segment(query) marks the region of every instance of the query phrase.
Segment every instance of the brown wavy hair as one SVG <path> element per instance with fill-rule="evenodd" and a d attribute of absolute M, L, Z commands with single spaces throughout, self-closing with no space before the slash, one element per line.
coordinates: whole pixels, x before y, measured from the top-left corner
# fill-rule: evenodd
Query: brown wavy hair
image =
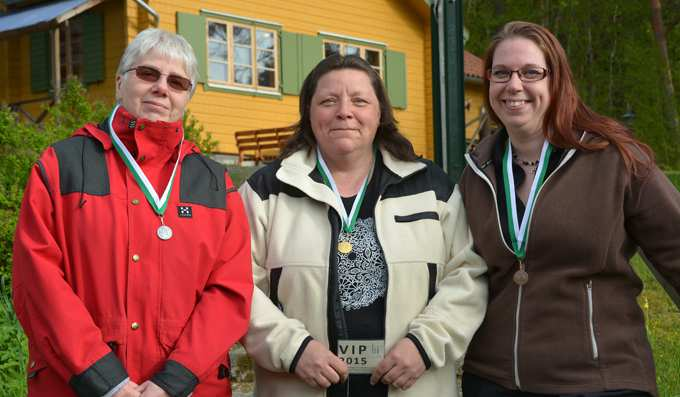
<path fill-rule="evenodd" d="M 523 21 L 514 21 L 506 24 L 493 38 L 485 54 L 484 67 L 487 71 L 491 69 L 495 51 L 499 44 L 505 40 L 513 38 L 525 38 L 536 44 L 544 54 L 547 64 L 551 100 L 543 120 L 543 131 L 550 144 L 563 148 L 574 148 L 589 151 L 602 150 L 611 143 L 618 149 L 629 172 L 638 175 L 648 168 L 654 162 L 654 156 L 650 147 L 636 139 L 628 128 L 614 119 L 598 114 L 585 105 L 577 93 L 572 72 L 563 48 L 555 36 L 543 26 Z M 485 73 L 484 84 L 484 102 L 492 119 L 500 125 L 504 125 L 490 106 L 489 91 L 490 81 Z M 587 143 L 579 141 L 581 131 L 587 131 L 600 138 Z"/>
<path fill-rule="evenodd" d="M 311 101 L 317 87 L 318 82 L 323 76 L 332 71 L 344 69 L 352 69 L 361 71 L 367 74 L 379 103 L 380 113 L 380 120 L 375 138 L 375 142 L 384 148 L 395 158 L 405 161 L 414 161 L 418 158 L 410 141 L 399 132 L 392 108 L 381 78 L 373 68 L 362 58 L 352 55 L 345 56 L 334 54 L 322 60 L 309 74 L 304 80 L 299 97 L 299 107 L 300 119 L 294 126 L 295 132 L 282 151 L 280 157 L 285 158 L 302 149 L 315 149 L 317 144 L 311 125 Z"/>

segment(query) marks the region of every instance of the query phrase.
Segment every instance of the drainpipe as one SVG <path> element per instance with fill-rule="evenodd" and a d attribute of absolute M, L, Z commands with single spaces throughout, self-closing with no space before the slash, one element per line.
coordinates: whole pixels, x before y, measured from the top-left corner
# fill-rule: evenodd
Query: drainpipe
<path fill-rule="evenodd" d="M 433 61 L 433 109 L 435 134 L 439 139 L 435 138 L 435 159 L 440 152 L 440 163 L 453 181 L 457 181 L 465 165 L 464 157 L 465 146 L 464 91 L 463 46 L 462 0 L 436 0 L 431 7 L 432 29 L 433 41 L 436 29 L 437 34 L 436 41 L 432 43 L 433 57 L 438 56 L 437 62 Z"/>
<path fill-rule="evenodd" d="M 158 13 L 152 8 L 142 0 L 135 0 L 135 1 L 138 5 L 146 10 L 154 19 L 154 26 L 157 27 L 159 26 L 159 20 L 160 18 Z"/>
<path fill-rule="evenodd" d="M 434 139 L 434 162 L 445 170 L 445 161 L 443 157 L 443 133 L 441 116 L 443 106 L 442 102 L 446 98 L 441 98 L 441 94 L 443 83 L 442 71 L 440 65 L 441 58 L 440 55 L 441 51 L 439 37 L 441 37 L 440 31 L 439 14 L 439 1 L 436 0 L 431 3 L 430 10 L 431 50 L 432 90 L 433 135 Z"/>

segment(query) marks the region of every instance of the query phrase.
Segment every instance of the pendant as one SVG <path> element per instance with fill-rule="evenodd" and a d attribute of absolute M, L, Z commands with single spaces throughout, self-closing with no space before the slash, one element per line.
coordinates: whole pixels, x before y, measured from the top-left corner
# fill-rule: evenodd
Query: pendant
<path fill-rule="evenodd" d="M 347 241 L 341 241 L 340 243 L 339 241 L 337 248 L 339 252 L 343 254 L 347 254 L 351 252 L 352 250 L 352 244 Z"/>
<path fill-rule="evenodd" d="M 513 280 L 516 284 L 520 286 L 525 285 L 528 281 L 529 277 L 527 272 L 525 270 L 521 269 L 515 272 L 513 276 Z"/>
<path fill-rule="evenodd" d="M 163 224 L 163 225 L 159 226 L 157 230 L 157 236 L 162 240 L 168 240 L 173 237 L 173 232 L 171 228 L 170 227 Z"/>
<path fill-rule="evenodd" d="M 513 280 L 516 284 L 520 286 L 524 285 L 528 282 L 529 278 L 529 276 L 525 269 L 524 262 L 520 260 L 519 263 L 519 269 L 515 272 L 513 276 Z"/>

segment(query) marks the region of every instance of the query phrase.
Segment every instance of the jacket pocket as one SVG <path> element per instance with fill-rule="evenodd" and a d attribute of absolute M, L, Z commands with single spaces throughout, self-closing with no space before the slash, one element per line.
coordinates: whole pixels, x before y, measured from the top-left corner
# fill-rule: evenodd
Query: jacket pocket
<path fill-rule="evenodd" d="M 437 212 L 431 211 L 424 211 L 426 212 L 421 212 L 408 215 L 394 215 L 395 222 L 402 223 L 411 222 L 428 219 L 433 220 L 439 220 L 439 216 Z"/>
<path fill-rule="evenodd" d="M 437 277 L 437 264 L 433 263 L 427 263 L 428 271 L 429 275 L 428 292 L 428 303 L 433 298 L 436 293 Z"/>
<path fill-rule="evenodd" d="M 176 343 L 180 336 L 186 323 L 185 321 L 160 320 L 159 335 L 159 342 L 164 354 L 167 356 L 174 350 Z"/>
<path fill-rule="evenodd" d="M 592 359 L 596 361 L 599 360 L 599 352 L 596 335 L 594 321 L 594 313 L 593 290 L 593 284 L 591 279 L 586 284 L 587 305 L 588 327 L 590 339 L 592 354 Z"/>
<path fill-rule="evenodd" d="M 29 354 L 29 358 L 26 369 L 26 376 L 28 381 L 30 382 L 30 380 L 37 377 L 43 370 L 47 368 L 47 363 L 37 351 L 29 340 L 29 347 L 28 345 Z"/>
<path fill-rule="evenodd" d="M 279 299 L 278 289 L 282 271 L 284 267 L 280 267 L 271 269 L 270 275 L 269 298 L 276 307 L 283 312 L 284 308 Z"/>

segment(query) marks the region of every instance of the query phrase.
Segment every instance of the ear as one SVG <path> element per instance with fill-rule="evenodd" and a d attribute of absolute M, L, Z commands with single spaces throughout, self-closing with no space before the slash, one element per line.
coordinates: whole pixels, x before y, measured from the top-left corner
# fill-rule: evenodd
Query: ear
<path fill-rule="evenodd" d="M 123 76 L 119 75 L 116 75 L 116 94 L 115 96 L 118 101 L 120 98 L 120 94 L 121 88 L 123 81 Z"/>

